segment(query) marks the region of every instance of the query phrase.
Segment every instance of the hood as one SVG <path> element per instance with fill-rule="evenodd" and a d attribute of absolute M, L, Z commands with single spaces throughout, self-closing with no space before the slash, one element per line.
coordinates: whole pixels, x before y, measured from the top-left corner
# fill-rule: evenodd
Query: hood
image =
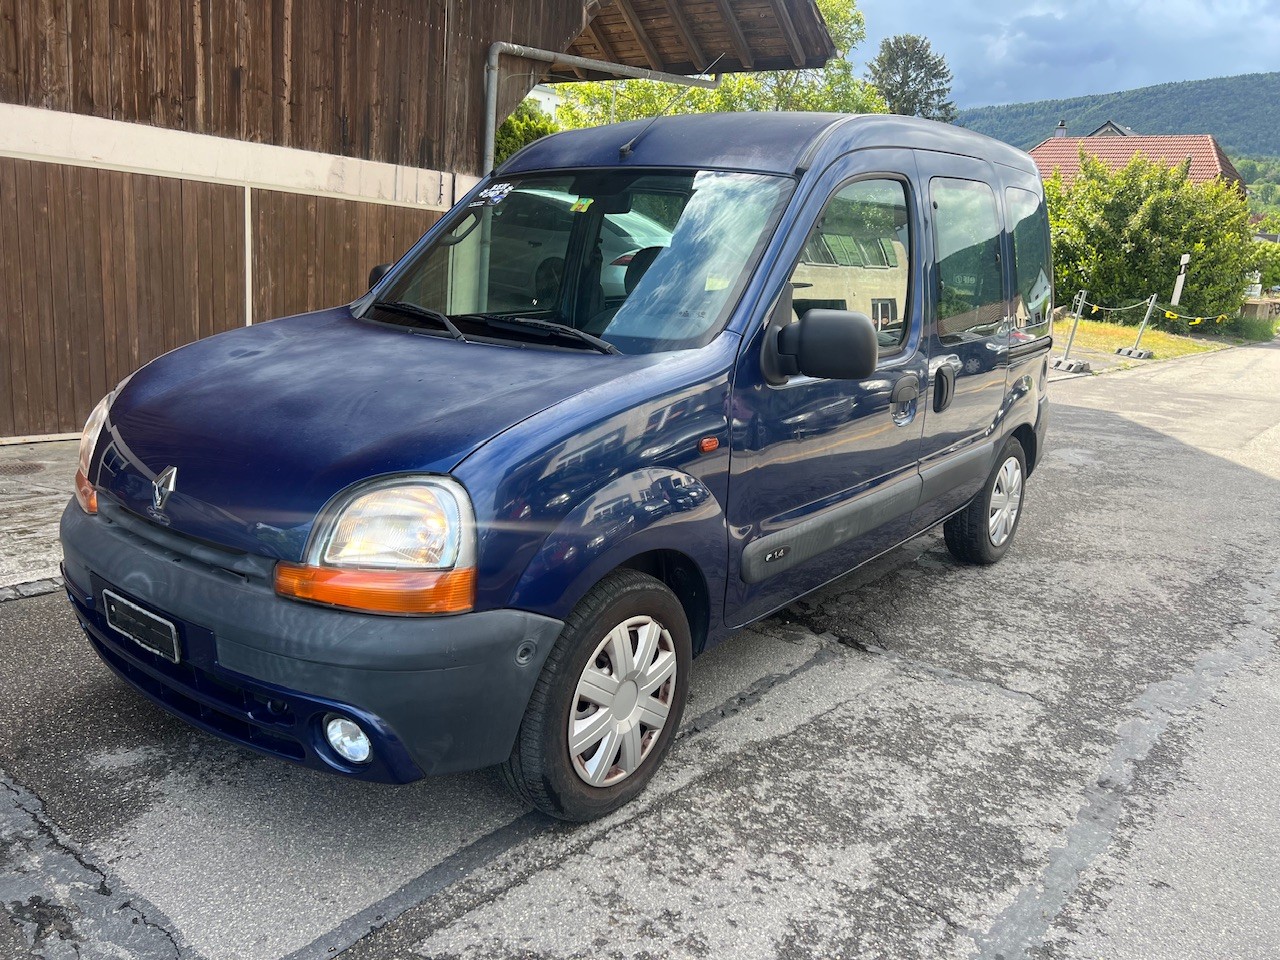
<path fill-rule="evenodd" d="M 651 358 L 461 342 L 359 320 L 345 308 L 246 327 L 187 345 L 148 364 L 130 379 L 113 404 L 99 444 L 97 484 L 129 510 L 176 531 L 235 549 L 288 560 L 300 559 L 314 518 L 331 497 L 353 483 L 382 474 L 448 472 L 467 455 L 514 424 L 566 398 L 648 364 Z M 152 506 L 153 479 L 171 467 L 176 468 L 174 489 L 161 511 Z"/>

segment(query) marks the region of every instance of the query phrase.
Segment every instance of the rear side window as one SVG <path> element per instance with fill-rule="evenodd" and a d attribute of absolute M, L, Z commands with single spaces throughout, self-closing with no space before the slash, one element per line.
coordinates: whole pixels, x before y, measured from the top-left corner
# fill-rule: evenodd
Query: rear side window
<path fill-rule="evenodd" d="M 1005 316 L 1005 301 L 999 256 L 1000 222 L 996 197 L 990 186 L 983 182 L 935 177 L 930 184 L 935 211 L 938 336 L 943 343 L 951 344 L 998 335 Z"/>
<path fill-rule="evenodd" d="M 1015 328 L 1028 340 L 1048 335 L 1052 304 L 1052 291 L 1048 220 L 1044 204 L 1040 197 L 1028 190 L 1010 187 L 1006 189 L 1006 208 L 1013 245 L 1015 282 L 1014 319 Z"/>
<path fill-rule="evenodd" d="M 845 185 L 833 196 L 807 240 L 792 275 L 794 310 L 798 316 L 814 308 L 848 310 L 865 314 L 876 324 L 882 354 L 896 351 L 906 337 L 908 284 L 911 242 L 906 189 L 902 182 L 889 179 L 866 179 Z"/>

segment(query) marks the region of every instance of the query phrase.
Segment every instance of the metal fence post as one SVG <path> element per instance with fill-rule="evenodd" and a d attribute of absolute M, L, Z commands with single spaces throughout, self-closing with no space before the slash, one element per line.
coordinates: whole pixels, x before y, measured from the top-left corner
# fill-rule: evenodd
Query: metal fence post
<path fill-rule="evenodd" d="M 1134 346 L 1130 348 L 1118 348 L 1115 353 L 1137 359 L 1150 359 L 1154 356 L 1152 351 L 1139 349 L 1141 339 L 1154 310 L 1157 296 L 1153 293 L 1149 299 L 1147 309 L 1138 331 Z"/>
<path fill-rule="evenodd" d="M 1056 370 L 1074 373 L 1086 373 L 1091 372 L 1091 368 L 1087 361 L 1073 361 L 1069 359 L 1070 353 L 1081 318 L 1083 307 L 1087 298 L 1087 290 L 1080 290 L 1073 302 L 1073 320 L 1067 343 L 1062 357 L 1052 361 L 1052 367 Z"/>

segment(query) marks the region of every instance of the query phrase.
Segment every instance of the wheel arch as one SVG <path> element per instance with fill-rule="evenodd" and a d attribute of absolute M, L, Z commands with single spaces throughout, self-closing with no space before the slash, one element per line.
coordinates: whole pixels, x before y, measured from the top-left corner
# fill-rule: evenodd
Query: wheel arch
<path fill-rule="evenodd" d="M 706 579 L 696 562 L 686 554 L 670 548 L 650 550 L 630 558 L 614 569 L 631 569 L 652 576 L 670 589 L 683 607 L 689 625 L 694 656 L 700 653 L 705 645 L 709 630 L 711 606 Z"/>
<path fill-rule="evenodd" d="M 1027 474 L 1029 477 L 1034 471 L 1037 461 L 1037 440 L 1035 432 L 1031 425 L 1025 423 L 1020 425 L 1012 431 L 1012 437 L 1020 442 L 1026 460 Z"/>
<path fill-rule="evenodd" d="M 703 648 L 717 618 L 716 598 L 723 599 L 727 544 L 726 518 L 716 497 L 700 480 L 676 470 L 647 468 L 613 480 L 578 506 L 549 534 L 513 589 L 509 605 L 563 619 L 594 586 L 617 569 L 635 569 L 663 582 L 677 596 L 688 617 L 695 654 Z M 623 517 L 600 508 L 630 496 L 632 500 Z M 647 491 L 647 500 L 635 499 L 636 491 Z"/>

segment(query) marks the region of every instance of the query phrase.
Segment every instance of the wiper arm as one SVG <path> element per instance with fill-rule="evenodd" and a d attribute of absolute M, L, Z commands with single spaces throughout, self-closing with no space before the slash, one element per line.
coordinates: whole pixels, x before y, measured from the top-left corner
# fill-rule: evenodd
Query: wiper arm
<path fill-rule="evenodd" d="M 474 314 L 468 315 L 481 319 L 490 326 L 517 329 L 527 329 L 543 331 L 550 335 L 564 336 L 585 344 L 604 354 L 617 355 L 621 353 L 614 345 L 598 337 L 572 326 L 552 321 L 526 317 L 513 317 L 491 314 Z"/>
<path fill-rule="evenodd" d="M 375 300 L 371 306 L 390 312 L 421 319 L 433 321 L 443 328 L 453 339 L 467 342 L 461 331 L 445 313 L 410 302 L 401 300 Z"/>

